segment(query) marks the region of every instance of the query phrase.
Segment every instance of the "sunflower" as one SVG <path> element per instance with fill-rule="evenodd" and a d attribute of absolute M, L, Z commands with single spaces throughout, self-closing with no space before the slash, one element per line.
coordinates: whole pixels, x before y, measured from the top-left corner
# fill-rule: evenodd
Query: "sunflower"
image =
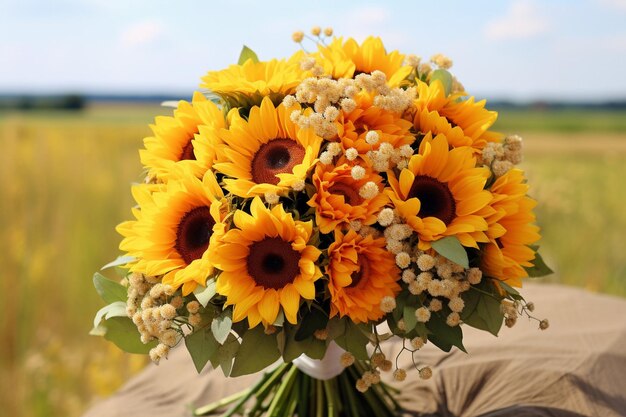
<path fill-rule="evenodd" d="M 336 167 L 319 164 L 312 178 L 316 192 L 307 204 L 316 209 L 316 223 L 322 233 L 330 233 L 339 226 L 348 226 L 351 221 L 359 221 L 365 225 L 370 225 L 376 222 L 378 213 L 388 201 L 388 197 L 383 192 L 371 199 L 363 199 L 359 194 L 360 188 L 369 181 L 373 182 L 379 187 L 379 191 L 383 191 L 383 178 L 370 170 L 366 170 L 365 176 L 361 180 L 356 180 L 352 177 L 350 164 L 341 164 Z"/>
<path fill-rule="evenodd" d="M 327 46 L 320 46 L 317 55 L 318 59 L 325 69 L 325 73 L 330 74 L 334 79 L 345 78 L 352 78 L 359 74 L 364 73 L 370 74 L 376 70 L 382 71 L 386 75 L 389 87 L 398 87 L 414 68 L 404 65 L 404 56 L 397 51 L 387 53 L 381 38 L 369 36 L 360 46 L 354 39 L 350 38 L 344 43 L 342 38 L 336 38 Z"/>
<path fill-rule="evenodd" d="M 211 260 L 217 238 L 226 230 L 223 221 L 227 209 L 223 199 L 223 193 L 211 171 L 207 172 L 202 181 L 189 171 L 177 181 L 171 181 L 159 191 L 152 192 L 144 184 L 133 188 L 133 194 L 140 208 L 134 212 L 137 220 L 120 224 L 117 229 L 124 237 L 119 248 L 139 260 L 131 266 L 131 271 L 153 276 L 163 275 L 162 282 L 177 288 L 182 287 L 183 296 L 193 292 L 198 284 L 204 286 L 208 277 L 213 274 L 214 270 Z"/>
<path fill-rule="evenodd" d="M 329 278 L 328 287 L 331 297 L 331 317 L 338 314 L 342 317 L 347 315 L 351 320 L 357 323 L 380 320 L 384 314 L 380 307 L 381 300 L 387 296 L 395 297 L 401 289 L 397 282 L 400 277 L 400 270 L 396 265 L 394 255 L 385 249 L 385 238 L 374 239 L 372 235 L 362 236 L 352 230 L 348 231 L 344 236 L 340 230 L 335 230 L 335 240 L 328 249 L 330 259 L 325 271 Z"/>
<path fill-rule="evenodd" d="M 306 222 L 294 221 L 293 216 L 287 213 L 280 204 L 268 210 L 263 204 L 261 199 L 257 197 L 251 203 L 250 214 L 240 210 L 234 213 L 234 222 L 235 226 L 224 235 L 215 253 L 215 264 L 222 271 L 217 280 L 216 292 L 226 297 L 225 306 L 234 305 L 233 321 L 238 322 L 247 318 L 250 329 L 262 322 L 266 326 L 273 324 L 276 320 L 281 306 L 287 321 L 296 325 L 301 298 L 311 300 L 315 298 L 315 282 L 322 274 L 316 262 L 321 253 L 315 246 L 309 245 L 313 230 L 312 221 Z"/>
<path fill-rule="evenodd" d="M 484 249 L 481 265 L 486 275 L 502 280 L 511 285 L 521 287 L 523 278 L 529 276 L 524 267 L 532 267 L 536 251 L 529 246 L 540 240 L 539 227 L 534 224 L 535 216 L 532 210 L 536 206 L 536 201 L 527 196 L 528 186 L 525 182 L 523 172 L 518 169 L 512 169 L 495 181 L 490 190 L 494 196 L 491 205 L 497 212 L 488 218 L 489 226 L 488 235 L 490 240 Z"/>
<path fill-rule="evenodd" d="M 485 100 L 476 103 L 474 97 L 463 99 L 463 94 L 453 94 L 447 97 L 442 82 L 437 80 L 429 85 L 418 80 L 418 96 L 414 102 L 416 113 L 413 121 L 416 130 L 425 133 L 430 132 L 434 135 L 445 134 L 451 147 L 471 146 L 478 152 L 489 142 L 499 141 L 503 138 L 501 134 L 488 131 L 497 119 L 497 112 L 485 109 Z"/>
<path fill-rule="evenodd" d="M 286 95 L 294 93 L 297 86 L 310 74 L 300 68 L 300 64 L 304 56 L 303 52 L 299 51 L 287 60 L 274 60 L 257 62 L 251 59 L 246 60 L 242 65 L 231 65 L 226 69 L 218 71 L 209 71 L 202 79 L 201 88 L 205 88 L 220 96 L 232 107 L 248 107 L 259 104 L 264 97 L 270 97 L 274 103 L 280 102 Z"/>
<path fill-rule="evenodd" d="M 399 114 L 373 106 L 373 95 L 361 91 L 355 98 L 357 106 L 351 113 L 341 112 L 335 124 L 343 149 L 355 148 L 361 156 L 372 150 L 377 150 L 381 143 L 389 143 L 396 148 L 406 144 L 411 144 L 415 139 L 411 133 L 412 123 L 402 118 Z M 366 135 L 371 130 L 375 131 L 380 135 L 378 143 L 371 145 L 366 142 Z"/>
<path fill-rule="evenodd" d="M 243 119 L 234 108 L 229 114 L 230 128 L 217 131 L 218 140 L 224 144 L 217 147 L 217 162 L 213 168 L 231 178 L 224 179 L 225 188 L 232 193 L 242 197 L 260 196 L 268 192 L 280 194 L 289 189 L 296 181 L 304 180 L 316 161 L 322 141 L 321 137 L 317 136 L 312 129 L 301 129 L 290 120 L 290 112 L 297 108 L 287 109 L 282 104 L 275 108 L 270 98 L 264 98 L 260 106 L 251 108 L 248 120 Z"/>
<path fill-rule="evenodd" d="M 477 248 L 477 242 L 486 242 L 487 216 L 494 212 L 489 205 L 493 195 L 483 188 L 490 175 L 488 168 L 475 168 L 476 162 L 470 147 L 461 147 L 450 150 L 445 136 L 439 134 L 433 139 L 429 133 L 420 144 L 419 153 L 411 157 L 408 167 L 402 170 L 397 178 L 393 172 L 389 172 L 388 179 L 392 189 L 387 192 L 399 213 L 419 235 L 419 247 L 423 250 L 430 248 L 430 242 L 446 236 L 456 236 L 464 246 Z"/>
<path fill-rule="evenodd" d="M 158 116 L 155 120 L 155 124 L 150 126 L 154 135 L 144 139 L 145 148 L 139 151 L 142 164 L 149 169 L 148 173 L 149 177 L 156 177 L 159 181 L 166 182 L 171 179 L 174 166 L 183 167 L 192 171 L 198 178 L 202 178 L 205 172 L 209 169 L 215 158 L 213 149 L 202 136 L 196 136 L 201 130 L 226 127 L 223 113 L 214 103 L 207 99 L 200 92 L 195 92 L 191 103 L 181 100 L 174 112 L 174 117 Z"/>

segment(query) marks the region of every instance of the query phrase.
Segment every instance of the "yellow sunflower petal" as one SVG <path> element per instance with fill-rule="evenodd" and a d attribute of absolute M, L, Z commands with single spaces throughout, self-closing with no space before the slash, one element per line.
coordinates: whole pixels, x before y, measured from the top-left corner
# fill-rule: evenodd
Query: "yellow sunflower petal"
<path fill-rule="evenodd" d="M 297 314 L 299 307 L 300 295 L 293 284 L 289 284 L 280 290 L 280 304 L 282 305 L 285 316 L 291 324 L 297 324 Z"/>

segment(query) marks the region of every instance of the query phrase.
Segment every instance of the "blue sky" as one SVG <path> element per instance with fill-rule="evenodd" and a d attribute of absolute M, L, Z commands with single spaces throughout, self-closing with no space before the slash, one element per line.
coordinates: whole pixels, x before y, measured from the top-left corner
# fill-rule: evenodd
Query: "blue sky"
<path fill-rule="evenodd" d="M 486 97 L 521 99 L 547 98 L 596 100 L 626 98 L 626 0 L 534 0 L 355 1 L 319 0 L 307 2 L 290 1 L 142 0 L 0 0 L 0 92 L 37 92 L 164 93 L 186 94 L 196 88 L 205 71 L 221 69 L 236 61 L 243 43 L 255 50 L 262 59 L 288 56 L 299 47 L 291 41 L 291 33 L 299 28 L 308 31 L 313 25 L 332 26 L 336 34 L 362 39 L 369 34 L 381 36 L 387 48 L 428 57 L 439 51 L 449 56 L 456 62 L 452 69 L 470 92 Z"/>

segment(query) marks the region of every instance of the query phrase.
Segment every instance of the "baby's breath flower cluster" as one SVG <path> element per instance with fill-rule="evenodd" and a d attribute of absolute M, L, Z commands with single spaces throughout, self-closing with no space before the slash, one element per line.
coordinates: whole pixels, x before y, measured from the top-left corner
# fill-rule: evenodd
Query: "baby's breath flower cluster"
<path fill-rule="evenodd" d="M 549 327 L 549 323 L 548 319 L 539 319 L 530 314 L 536 309 L 534 303 L 521 300 L 514 300 L 502 299 L 500 307 L 505 319 L 505 325 L 510 328 L 516 324 L 519 317 L 525 316 L 529 319 L 537 322 L 540 330 L 545 330 Z"/>
<path fill-rule="evenodd" d="M 518 166 L 522 160 L 522 138 L 490 130 L 498 115 L 468 93 L 451 71 L 453 60 L 439 53 L 429 59 L 386 50 L 380 38 L 370 37 L 363 41 L 333 37 L 333 29 L 316 26 L 307 31 L 295 31 L 291 38 L 303 48 L 288 59 L 261 61 L 247 46 L 237 64 L 220 71 L 210 71 L 202 80 L 208 96 L 196 91 L 191 102 L 181 101 L 171 117 L 158 117 L 139 155 L 147 173 L 145 182 L 133 187 L 135 219 L 118 225 L 122 240 L 127 298 L 124 310 L 118 283 L 104 283 L 99 290 L 112 289 L 106 300 L 118 300 L 97 313 L 103 328 L 111 317 L 134 325 L 153 362 L 161 361 L 183 338 L 199 369 L 209 361 L 227 373 L 254 372 L 282 357 L 288 362 L 304 354 L 319 357 L 334 342 L 346 351 L 338 359 L 343 370 L 358 374 L 351 382 L 359 392 L 380 391 L 381 373 L 390 372 L 395 381 L 403 381 L 411 371 L 428 380 L 434 371 L 419 360 L 419 351 L 428 343 L 449 351 L 452 345 L 463 349 L 459 326 L 474 326 L 496 334 L 502 325 L 512 328 L 522 316 L 538 321 L 540 330 L 548 329 L 548 321 L 533 318 L 534 304 L 525 302 L 516 289 L 525 277 L 550 272 L 536 250 L 540 236 L 523 171 Z M 384 341 L 393 337 L 402 339 L 402 348 L 394 360 L 384 355 Z M 398 367 L 400 355 L 411 355 L 412 367 Z M 271 349 L 256 349 L 263 343 L 273 344 Z M 379 325 L 389 328 L 386 334 L 378 334 Z M 316 46 L 312 52 L 304 48 L 310 42 Z"/>
<path fill-rule="evenodd" d="M 127 276 L 127 285 L 128 297 L 126 305 L 126 313 L 138 329 L 142 342 L 146 344 L 157 340 L 157 345 L 149 351 L 149 356 L 153 361 L 158 363 L 162 358 L 166 358 L 171 348 L 175 347 L 184 337 L 182 326 L 187 325 L 193 328 L 201 324 L 202 320 L 200 315 L 201 306 L 197 301 L 182 297 L 180 291 L 176 291 L 171 285 L 161 284 L 162 278 L 157 276 L 149 276 L 138 273 L 133 273 Z"/>
<path fill-rule="evenodd" d="M 489 166 L 496 177 L 500 177 L 504 175 L 516 165 L 522 162 L 522 139 L 519 135 L 505 136 L 503 143 L 493 142 L 488 143 L 483 150 L 480 161 L 483 164 Z"/>
<path fill-rule="evenodd" d="M 388 85 L 385 73 L 379 70 L 375 70 L 370 74 L 361 73 L 353 79 L 343 78 L 338 80 L 332 79 L 330 75 L 321 73 L 323 69 L 315 64 L 315 58 L 305 58 L 302 62 L 302 68 L 318 72 L 317 76 L 308 78 L 298 85 L 295 95 L 287 95 L 283 100 L 284 107 L 291 108 L 298 102 L 314 111 L 308 113 L 301 110 L 294 110 L 291 115 L 291 120 L 302 128 L 312 127 L 317 134 L 325 139 L 334 139 L 337 135 L 337 128 L 336 123 L 342 112 L 349 114 L 358 108 L 357 95 L 365 93 L 373 95 L 373 105 L 381 109 L 401 114 L 411 107 L 417 93 L 415 87 L 403 88 L 392 88 Z M 368 144 L 373 145 L 378 142 L 375 131 L 368 131 L 369 136 L 366 140 Z M 328 162 L 330 157 L 335 155 L 322 153 L 322 157 Z M 387 152 L 393 152 L 392 146 Z"/>

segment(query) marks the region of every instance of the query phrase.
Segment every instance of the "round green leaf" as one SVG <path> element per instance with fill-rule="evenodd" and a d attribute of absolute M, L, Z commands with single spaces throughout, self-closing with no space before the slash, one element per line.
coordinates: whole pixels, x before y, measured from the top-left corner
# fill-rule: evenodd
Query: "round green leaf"
<path fill-rule="evenodd" d="M 466 252 L 464 248 L 457 237 L 453 236 L 448 236 L 436 241 L 431 242 L 431 245 L 436 252 L 453 262 L 466 268 L 469 268 L 469 260 Z"/>

